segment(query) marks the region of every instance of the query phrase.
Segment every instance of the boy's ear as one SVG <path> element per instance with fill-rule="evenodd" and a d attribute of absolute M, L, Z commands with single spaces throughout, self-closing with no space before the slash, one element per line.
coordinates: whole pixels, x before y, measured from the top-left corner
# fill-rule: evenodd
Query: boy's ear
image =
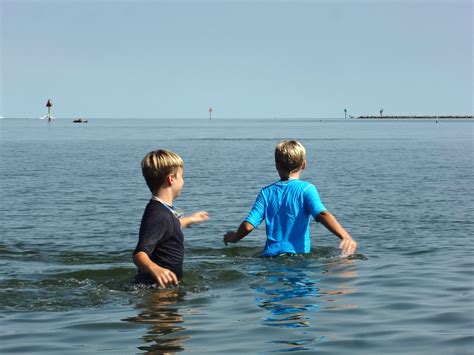
<path fill-rule="evenodd" d="M 166 182 L 168 185 L 172 185 L 172 182 L 173 184 L 175 178 L 174 174 L 169 174 L 166 178 Z"/>
<path fill-rule="evenodd" d="M 304 160 L 302 166 L 301 165 L 301 170 L 304 170 L 306 167 L 307 162 L 308 161 Z"/>

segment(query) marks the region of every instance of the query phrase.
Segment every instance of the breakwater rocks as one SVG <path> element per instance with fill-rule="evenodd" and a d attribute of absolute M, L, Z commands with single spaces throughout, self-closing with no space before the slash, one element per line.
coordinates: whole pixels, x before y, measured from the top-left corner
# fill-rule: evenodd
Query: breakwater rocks
<path fill-rule="evenodd" d="M 404 116 L 359 116 L 356 118 L 361 119 L 474 119 L 474 116 L 462 115 L 452 115 L 426 116 L 410 115 Z"/>

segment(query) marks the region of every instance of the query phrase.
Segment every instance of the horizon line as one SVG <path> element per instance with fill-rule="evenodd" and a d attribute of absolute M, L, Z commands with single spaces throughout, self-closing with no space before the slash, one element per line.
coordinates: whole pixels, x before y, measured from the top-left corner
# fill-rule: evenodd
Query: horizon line
<path fill-rule="evenodd" d="M 474 115 L 464 114 L 465 115 L 455 114 L 423 115 L 405 115 L 385 115 L 381 116 L 377 115 L 363 115 L 353 116 L 345 118 L 344 116 L 330 117 L 321 116 L 317 117 L 306 116 L 306 117 L 283 117 L 274 116 L 252 117 L 214 117 L 210 120 L 209 117 L 196 116 L 192 117 L 118 117 L 107 116 L 89 117 L 74 116 L 52 117 L 52 119 L 129 119 L 181 119 L 179 120 L 191 119 L 208 120 L 206 121 L 218 120 L 241 119 L 247 120 L 258 119 L 286 120 L 284 119 L 300 120 L 334 119 L 351 120 L 362 118 L 378 118 L 382 119 L 391 118 L 461 118 L 474 118 Z M 35 117 L 15 116 L 8 117 L 0 116 L 1 119 L 46 119 L 43 117 Z"/>

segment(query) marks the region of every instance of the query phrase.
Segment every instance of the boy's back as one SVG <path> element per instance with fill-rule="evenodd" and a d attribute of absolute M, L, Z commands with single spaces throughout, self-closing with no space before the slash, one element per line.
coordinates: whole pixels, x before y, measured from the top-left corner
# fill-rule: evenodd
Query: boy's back
<path fill-rule="evenodd" d="M 275 165 L 281 180 L 262 189 L 252 209 L 245 220 L 241 223 L 236 232 L 228 231 L 224 236 L 224 243 L 236 243 L 254 230 L 265 217 L 267 239 L 263 255 L 270 256 L 286 253 L 306 253 L 310 252 L 309 227 L 309 221 L 311 216 L 317 221 L 321 223 L 341 240 L 339 246 L 344 254 L 354 254 L 357 244 L 331 213 L 326 210 L 314 185 L 304 181 L 299 180 L 301 172 L 306 168 L 305 148 L 299 141 L 280 141 L 275 148 Z"/>
<path fill-rule="evenodd" d="M 268 256 L 276 255 L 282 253 L 308 253 L 310 249 L 309 227 L 310 217 L 314 218 L 326 209 L 322 203 L 316 188 L 308 182 L 297 179 L 292 179 L 283 181 L 281 180 L 265 187 L 261 190 L 257 198 L 253 207 L 245 220 L 255 228 L 265 219 L 267 239 L 263 255 Z"/>

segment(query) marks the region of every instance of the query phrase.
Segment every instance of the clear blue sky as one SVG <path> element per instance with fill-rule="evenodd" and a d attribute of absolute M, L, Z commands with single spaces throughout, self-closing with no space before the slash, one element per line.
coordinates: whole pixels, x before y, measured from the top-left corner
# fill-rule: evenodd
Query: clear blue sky
<path fill-rule="evenodd" d="M 53 117 L 86 117 L 189 118 L 208 117 L 207 108 L 212 105 L 214 118 L 272 118 L 276 117 L 319 118 L 344 117 L 344 107 L 353 115 L 376 115 L 382 107 L 385 114 L 473 114 L 473 29 L 472 24 L 473 6 L 471 1 L 402 0 L 354 1 L 266 0 L 171 0 L 167 1 L 45 0 L 1 0 L 1 96 L 0 115 L 7 117 L 38 117 L 46 114 L 45 103 L 49 97 L 53 100 Z"/>

